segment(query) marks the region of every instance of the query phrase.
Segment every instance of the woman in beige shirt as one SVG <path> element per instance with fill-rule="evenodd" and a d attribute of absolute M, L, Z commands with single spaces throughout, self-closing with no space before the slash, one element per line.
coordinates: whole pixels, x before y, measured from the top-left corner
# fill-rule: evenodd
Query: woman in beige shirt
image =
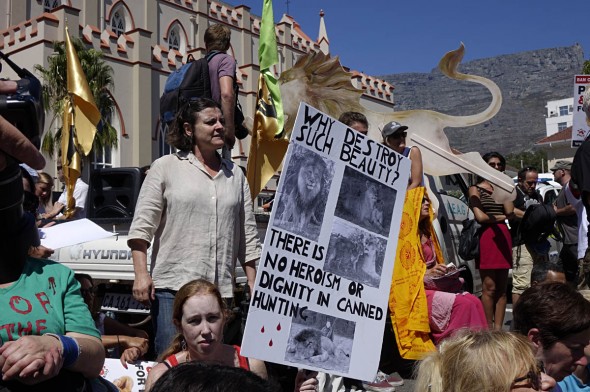
<path fill-rule="evenodd" d="M 242 170 L 231 161 L 223 159 L 217 152 L 224 144 L 224 126 L 222 113 L 217 103 L 208 99 L 197 99 L 180 110 L 171 126 L 167 142 L 181 151 L 159 158 L 152 164 L 141 189 L 129 235 L 128 244 L 132 250 L 135 275 L 133 294 L 138 301 L 151 306 L 156 334 L 155 345 L 158 355 L 168 346 L 174 333 L 171 311 L 174 294 L 184 284 L 194 279 L 202 278 L 216 285 L 224 298 L 233 298 L 233 282 L 236 259 L 240 262 L 246 274 L 249 286 L 253 288 L 255 276 L 255 264 L 260 255 L 260 247 L 249 188 Z M 147 250 L 153 240 L 149 273 L 148 271 Z"/>

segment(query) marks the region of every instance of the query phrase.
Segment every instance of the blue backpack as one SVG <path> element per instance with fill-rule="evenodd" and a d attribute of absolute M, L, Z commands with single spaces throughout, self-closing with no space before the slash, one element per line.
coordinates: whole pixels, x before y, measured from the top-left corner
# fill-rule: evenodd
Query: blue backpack
<path fill-rule="evenodd" d="M 160 99 L 160 113 L 161 121 L 166 124 L 170 124 L 174 119 L 179 108 L 184 104 L 198 98 L 212 98 L 209 76 L 208 61 L 220 52 L 215 51 L 208 54 L 206 57 L 188 62 L 178 69 L 170 74 L 166 81 L 164 91 Z"/>
<path fill-rule="evenodd" d="M 174 119 L 180 107 L 186 103 L 199 98 L 212 98 L 208 64 L 211 59 L 216 55 L 223 52 L 216 51 L 212 51 L 205 57 L 198 60 L 194 60 L 190 61 L 169 75 L 166 81 L 164 91 L 160 99 L 160 116 L 162 123 L 169 125 Z M 234 81 L 233 86 L 235 98 L 234 118 L 235 130 L 235 136 L 239 139 L 243 139 L 249 135 L 249 130 L 243 125 L 245 118 L 241 106 L 238 100 L 239 88 L 234 74 Z"/>

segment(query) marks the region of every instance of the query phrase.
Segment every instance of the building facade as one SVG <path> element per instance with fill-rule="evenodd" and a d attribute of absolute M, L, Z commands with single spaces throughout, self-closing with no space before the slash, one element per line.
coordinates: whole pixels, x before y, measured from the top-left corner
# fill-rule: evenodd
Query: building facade
<path fill-rule="evenodd" d="M 64 41 L 66 24 L 71 35 L 82 39 L 86 46 L 101 51 L 114 72 L 114 90 L 110 91 L 115 103 L 116 113 L 111 122 L 118 132 L 118 148 L 97 153 L 91 158 L 90 167 L 112 166 L 116 167 L 149 165 L 152 161 L 172 150 L 164 141 L 164 132 L 158 120 L 159 101 L 167 76 L 182 65 L 191 53 L 196 59 L 205 55 L 204 32 L 210 24 L 219 23 L 227 25 L 232 31 L 230 52 L 237 60 L 237 78 L 240 88 L 240 102 L 246 116 L 252 118 L 255 106 L 259 68 L 258 55 L 260 17 L 252 14 L 248 6 L 235 6 L 212 0 L 3 0 L 0 6 L 0 50 L 20 66 L 33 71 L 34 64 L 47 65 L 47 59 L 53 52 L 53 41 Z M 319 36 L 315 41 L 309 37 L 292 17 L 284 15 L 276 26 L 279 55 L 279 63 L 274 70 L 277 75 L 293 66 L 299 57 L 311 51 L 329 52 L 329 44 L 322 13 L 318 14 Z M 386 82 L 354 71 L 351 81 L 355 87 L 364 89 L 365 93 L 361 101 L 366 107 L 383 111 L 393 110 L 393 86 Z M 245 166 L 249 149 L 249 137 L 236 144 L 232 154 L 236 162 Z M 16 79 L 5 66 L 1 77 Z M 51 173 L 55 168 L 50 161 L 46 170 Z M 46 121 L 46 127 L 60 125 Z"/>
<path fill-rule="evenodd" d="M 548 101 L 546 107 L 547 111 L 546 116 L 546 128 L 547 136 L 549 136 L 572 126 L 573 120 L 573 97 L 558 100 Z"/>

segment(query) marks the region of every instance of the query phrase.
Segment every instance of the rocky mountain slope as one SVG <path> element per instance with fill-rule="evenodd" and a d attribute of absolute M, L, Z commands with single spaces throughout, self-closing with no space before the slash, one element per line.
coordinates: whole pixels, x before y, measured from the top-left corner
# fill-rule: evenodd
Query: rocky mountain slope
<path fill-rule="evenodd" d="M 459 72 L 483 76 L 495 82 L 500 87 L 503 97 L 503 103 L 500 112 L 488 122 L 467 128 L 453 128 L 445 130 L 453 147 L 463 151 L 476 151 L 483 153 L 494 150 L 505 154 L 527 150 L 533 147 L 535 142 L 546 136 L 545 123 L 546 101 L 573 97 L 573 76 L 580 73 L 584 62 L 583 48 L 577 44 L 570 47 L 545 49 L 470 61 L 459 65 Z M 394 95 L 396 104 L 395 111 L 414 109 L 429 109 L 453 115 L 467 115 L 479 112 L 486 108 L 491 100 L 491 95 L 484 87 L 471 83 L 457 81 L 447 78 L 436 68 L 430 73 L 408 73 L 379 76 L 395 86 Z"/>

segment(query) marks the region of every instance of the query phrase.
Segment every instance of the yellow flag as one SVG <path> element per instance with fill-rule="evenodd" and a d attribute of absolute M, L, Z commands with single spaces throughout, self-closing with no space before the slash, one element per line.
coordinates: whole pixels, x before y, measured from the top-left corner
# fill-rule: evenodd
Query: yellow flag
<path fill-rule="evenodd" d="M 260 74 L 258 84 L 258 90 L 257 103 L 247 168 L 247 179 L 251 190 L 252 200 L 256 197 L 279 168 L 284 157 L 288 146 L 288 140 L 283 139 L 284 116 L 278 82 L 270 70 L 272 66 L 278 62 L 278 56 L 274 21 L 273 19 L 272 0 L 264 0 L 260 32 L 259 53 Z"/>
<path fill-rule="evenodd" d="M 88 84 L 75 49 L 71 42 L 68 30 L 66 26 L 66 45 L 67 77 L 67 90 L 71 97 L 74 117 L 75 134 L 84 156 L 88 155 L 92 147 L 97 125 L 100 120 L 100 113 L 95 103 L 94 98 Z"/>
<path fill-rule="evenodd" d="M 69 100 L 66 100 L 64 106 L 61 141 L 61 161 L 62 169 L 65 181 L 66 201 L 66 207 L 63 213 L 67 218 L 71 218 L 75 211 L 75 201 L 73 194 L 76 182 L 81 175 L 81 158 L 76 145 L 74 125 L 73 124 L 73 108 Z"/>
<path fill-rule="evenodd" d="M 83 71 L 75 49 L 70 39 L 67 26 L 65 32 L 65 42 L 67 73 L 67 86 L 68 96 L 64 102 L 61 142 L 61 164 L 65 180 L 67 200 L 64 214 L 68 219 L 75 213 L 75 201 L 73 194 L 76 182 L 81 175 L 81 160 L 80 151 L 87 157 L 92 147 L 97 125 L 100 120 L 100 113 L 97 107 Z"/>

